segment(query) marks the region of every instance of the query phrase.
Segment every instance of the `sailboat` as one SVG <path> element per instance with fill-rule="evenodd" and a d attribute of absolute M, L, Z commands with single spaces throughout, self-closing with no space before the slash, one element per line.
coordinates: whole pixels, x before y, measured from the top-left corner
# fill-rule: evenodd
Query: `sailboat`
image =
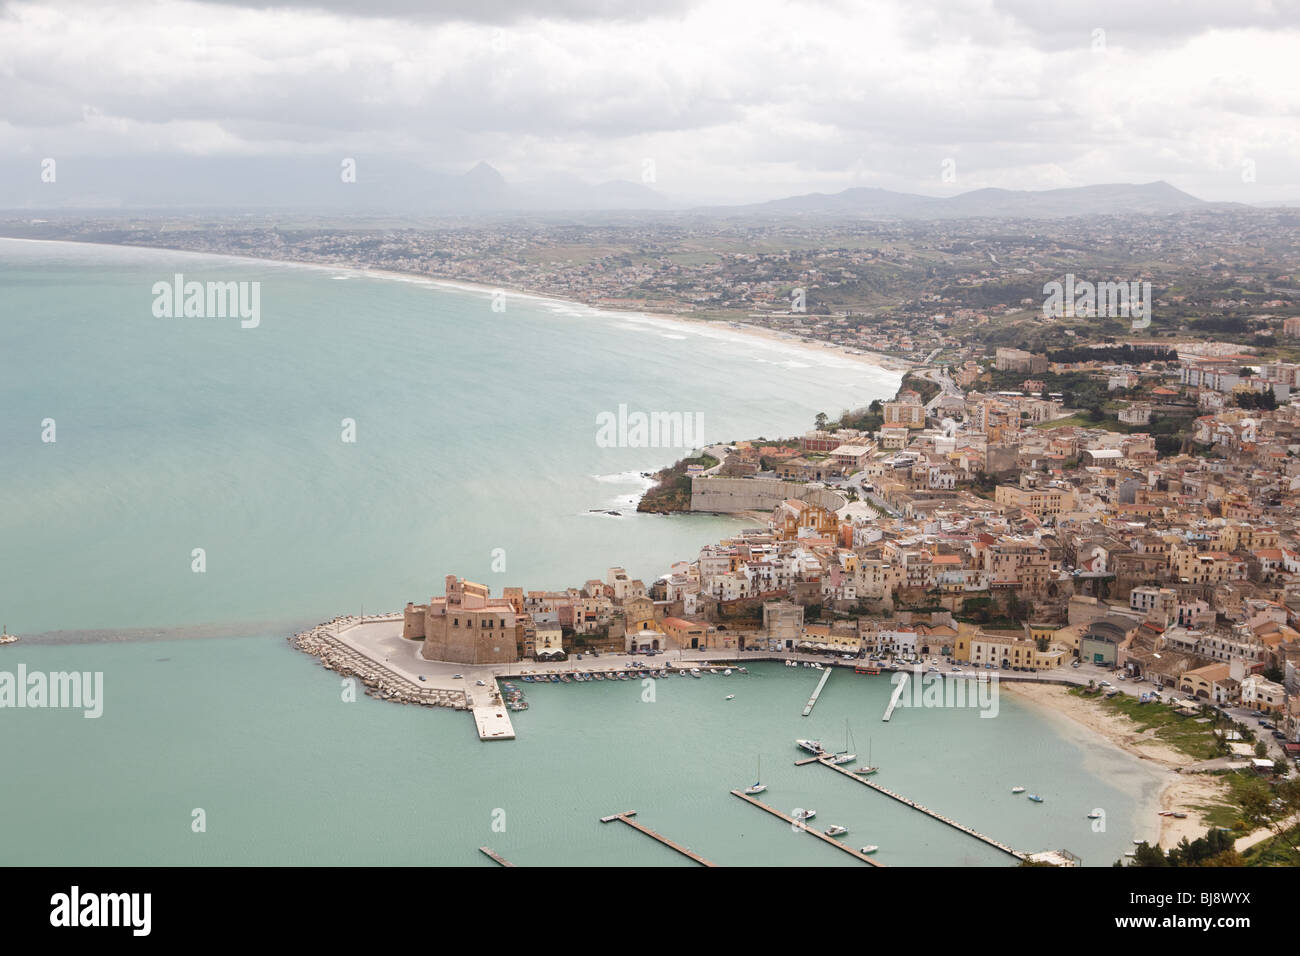
<path fill-rule="evenodd" d="M 860 775 L 868 775 L 876 773 L 879 768 L 872 764 L 871 751 L 872 742 L 869 737 L 869 753 L 867 765 L 855 768 L 854 773 Z"/>
<path fill-rule="evenodd" d="M 857 759 L 856 754 L 849 752 L 850 736 L 850 732 L 848 724 L 848 720 L 846 717 L 846 745 L 844 750 L 836 753 L 830 757 L 830 763 L 837 765 L 848 763 Z"/>
<path fill-rule="evenodd" d="M 758 762 L 758 766 L 755 785 L 745 788 L 743 792 L 748 795 L 755 795 L 763 792 L 767 789 L 765 785 L 761 783 L 761 755 L 757 758 Z"/>

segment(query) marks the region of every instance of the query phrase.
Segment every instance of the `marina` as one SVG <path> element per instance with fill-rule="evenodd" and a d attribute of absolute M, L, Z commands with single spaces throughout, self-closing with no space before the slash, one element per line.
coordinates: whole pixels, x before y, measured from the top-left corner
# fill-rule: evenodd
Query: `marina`
<path fill-rule="evenodd" d="M 883 867 L 886 865 L 872 859 L 867 855 L 847 845 L 820 831 L 808 826 L 805 820 L 798 820 L 738 790 L 731 790 L 733 795 L 785 821 L 793 827 L 799 828 L 825 842 L 861 861 L 875 867 Z"/>
<path fill-rule="evenodd" d="M 1026 854 L 922 805 L 833 763 L 828 757 L 820 757 L 815 761 L 857 782 L 891 798 L 1005 853 L 1021 860 L 1026 859 Z M 814 761 L 801 761 L 800 765 Z"/>

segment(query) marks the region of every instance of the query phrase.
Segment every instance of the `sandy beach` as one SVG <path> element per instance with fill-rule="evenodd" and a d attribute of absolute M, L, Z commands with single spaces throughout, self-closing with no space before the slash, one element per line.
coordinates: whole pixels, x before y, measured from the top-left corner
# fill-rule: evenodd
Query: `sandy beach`
<path fill-rule="evenodd" d="M 1070 695 L 1065 687 L 1053 684 L 1004 681 L 1000 686 L 1004 691 L 1033 704 L 1048 708 L 1099 735 L 1112 744 L 1144 760 L 1149 760 L 1168 771 L 1168 781 L 1161 787 L 1156 804 L 1143 808 L 1154 817 L 1160 809 L 1188 813 L 1187 818 L 1159 817 L 1159 844 L 1164 850 L 1174 846 L 1185 837 L 1193 841 L 1206 833 L 1209 827 L 1201 818 L 1200 808 L 1222 802 L 1226 786 L 1213 776 L 1197 773 L 1180 773 L 1182 769 L 1198 762 L 1192 757 L 1172 748 L 1155 738 L 1151 731 L 1140 731 L 1127 717 L 1106 712 L 1094 702 Z"/>
<path fill-rule="evenodd" d="M 530 289 L 508 286 L 496 286 L 420 273 L 291 259 L 270 258 L 160 246 L 108 243 L 85 243 L 80 240 L 14 239 L 19 242 L 63 242 L 159 250 L 185 255 L 212 256 L 236 260 L 292 266 L 362 277 L 377 277 L 417 283 L 485 295 L 504 290 L 508 295 L 565 305 L 604 317 L 633 318 L 676 326 L 682 331 L 698 333 L 706 329 L 719 335 L 753 338 L 810 354 L 824 355 L 829 354 L 883 370 L 902 373 L 914 367 L 914 363 L 892 356 L 824 344 L 818 341 L 731 320 L 615 308 L 611 306 L 593 305 Z"/>

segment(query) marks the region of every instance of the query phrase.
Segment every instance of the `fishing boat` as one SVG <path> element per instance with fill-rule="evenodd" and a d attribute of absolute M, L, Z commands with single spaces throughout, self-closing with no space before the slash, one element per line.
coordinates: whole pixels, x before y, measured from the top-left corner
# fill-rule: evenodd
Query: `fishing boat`
<path fill-rule="evenodd" d="M 867 845 L 860 848 L 859 852 L 864 855 L 874 854 L 879 848 L 877 845 Z"/>
<path fill-rule="evenodd" d="M 625 681 L 629 679 L 627 672 L 622 672 L 617 675 L 619 680 Z"/>
<path fill-rule="evenodd" d="M 572 681 L 568 674 L 563 674 L 559 676 L 560 682 L 568 683 Z"/>
<path fill-rule="evenodd" d="M 594 679 L 598 681 L 603 681 L 605 678 L 602 672 L 596 672 L 594 675 Z"/>
<path fill-rule="evenodd" d="M 692 668 L 690 671 L 691 676 L 698 679 L 702 677 L 701 673 L 699 668 Z"/>
<path fill-rule="evenodd" d="M 748 672 L 747 668 L 746 668 L 742 666 L 742 667 L 737 668 L 738 672 L 742 674 L 748 674 Z"/>
<path fill-rule="evenodd" d="M 729 668 L 727 668 L 723 670 L 724 677 L 725 676 L 729 676 L 732 674 L 732 670 Z"/>
<path fill-rule="evenodd" d="M 555 683 L 560 682 L 559 676 L 555 674 L 551 674 L 549 677 L 549 682 Z"/>
<path fill-rule="evenodd" d="M 533 682 L 533 677 L 529 675 L 523 675 L 522 680 L 529 683 Z"/>
<path fill-rule="evenodd" d="M 7 634 L 7 625 L 0 629 L 0 645 L 7 645 L 17 643 L 20 638 L 16 635 Z"/>
<path fill-rule="evenodd" d="M 1011 788 L 1011 793 L 1015 794 L 1025 793 L 1026 788 L 1018 785 Z"/>
<path fill-rule="evenodd" d="M 1028 794 L 1028 800 L 1036 803 L 1040 803 L 1044 802 L 1044 798 L 1038 795 L 1034 794 Z"/>
<path fill-rule="evenodd" d="M 819 741 L 808 739 L 796 739 L 796 745 L 807 752 L 820 756 L 824 754 L 824 749 Z"/>
<path fill-rule="evenodd" d="M 749 787 L 745 788 L 743 792 L 748 795 L 755 795 L 763 792 L 767 789 L 765 785 L 761 783 L 761 756 L 758 757 L 756 780 L 755 784 Z"/>

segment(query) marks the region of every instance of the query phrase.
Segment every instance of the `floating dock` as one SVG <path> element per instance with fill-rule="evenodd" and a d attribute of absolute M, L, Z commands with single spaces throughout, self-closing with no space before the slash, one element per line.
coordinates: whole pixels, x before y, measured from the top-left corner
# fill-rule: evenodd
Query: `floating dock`
<path fill-rule="evenodd" d="M 1025 859 L 1026 854 L 932 810 L 850 771 L 831 763 L 826 759 L 818 759 L 817 762 L 855 781 L 925 814 L 943 823 L 1020 860 Z"/>
<path fill-rule="evenodd" d="M 826 667 L 820 680 L 803 711 L 801 715 L 806 717 L 810 715 L 833 670 L 831 667 Z"/>
<path fill-rule="evenodd" d="M 856 859 L 875 867 L 886 866 L 855 849 L 809 826 L 805 822 L 797 820 L 738 790 L 731 790 L 731 794 L 784 820 L 793 826 L 800 829 L 847 853 Z"/>
<path fill-rule="evenodd" d="M 504 702 L 498 698 L 490 703 L 472 705 L 472 710 L 480 740 L 515 740 L 515 733 Z"/>
<path fill-rule="evenodd" d="M 503 867 L 515 867 L 515 865 L 498 854 L 490 848 L 482 845 L 479 850 L 484 854 Z"/>
<path fill-rule="evenodd" d="M 905 672 L 903 672 L 903 677 L 898 684 L 883 715 L 882 720 L 886 722 L 889 721 L 907 685 L 910 676 Z"/>
<path fill-rule="evenodd" d="M 648 828 L 631 819 L 638 812 L 634 810 L 623 812 L 600 818 L 600 823 L 608 823 L 616 821 L 622 822 L 705 867 L 716 867 L 717 865 L 691 850 Z"/>

